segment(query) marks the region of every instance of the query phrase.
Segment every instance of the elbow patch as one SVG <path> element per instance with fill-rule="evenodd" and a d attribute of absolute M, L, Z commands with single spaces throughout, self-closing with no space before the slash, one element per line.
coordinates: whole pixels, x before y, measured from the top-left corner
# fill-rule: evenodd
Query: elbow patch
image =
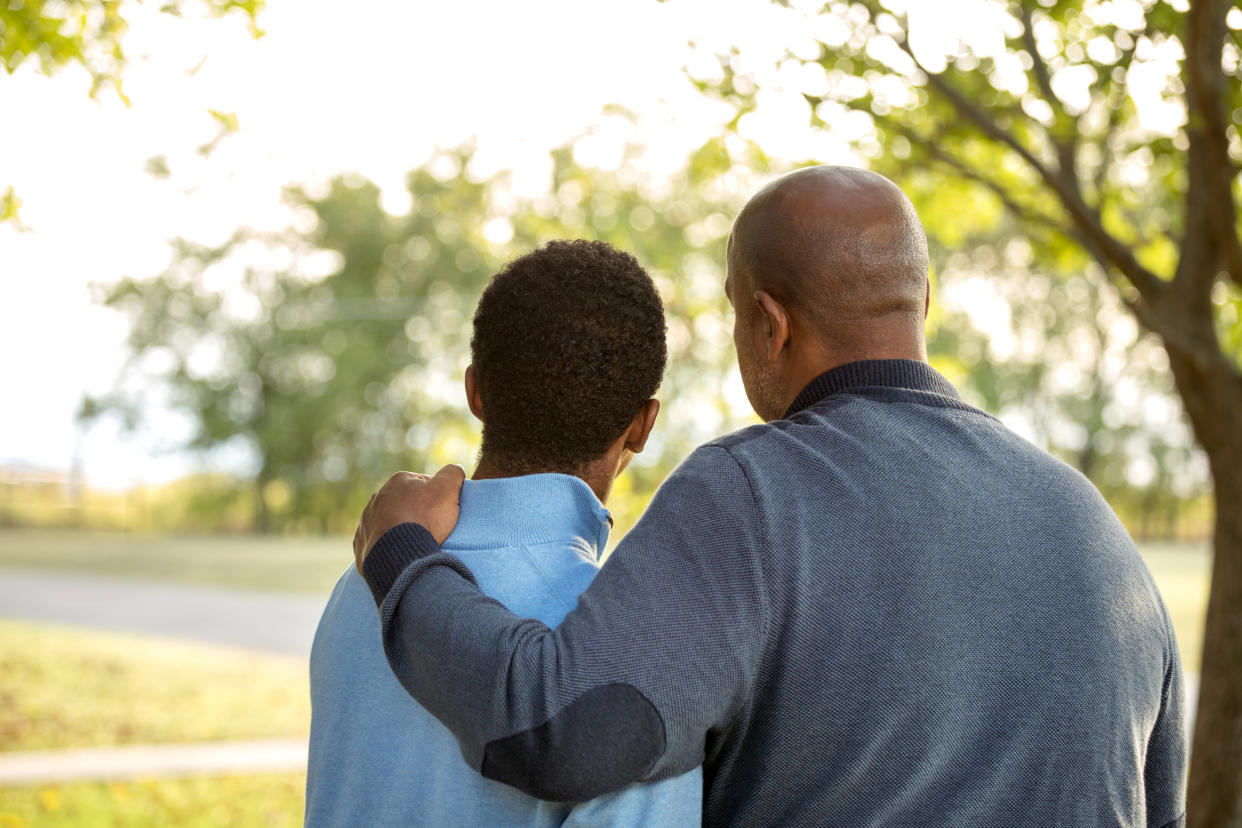
<path fill-rule="evenodd" d="M 589 690 L 540 726 L 486 744 L 481 770 L 482 776 L 507 784 L 538 798 L 551 801 L 583 801 L 619 789 L 639 779 L 665 751 L 666 742 L 663 723 L 654 705 L 635 688 L 627 684 L 609 684 Z"/>

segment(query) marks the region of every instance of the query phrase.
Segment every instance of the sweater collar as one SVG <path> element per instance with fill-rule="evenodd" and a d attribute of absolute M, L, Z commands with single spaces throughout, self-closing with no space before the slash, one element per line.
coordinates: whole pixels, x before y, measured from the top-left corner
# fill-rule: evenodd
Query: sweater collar
<path fill-rule="evenodd" d="M 465 480 L 461 492 L 459 521 L 444 545 L 444 549 L 489 548 L 508 546 L 584 541 L 597 558 L 606 546 L 611 526 L 610 514 L 585 482 L 575 476 L 548 473 L 482 480 Z"/>
<path fill-rule="evenodd" d="M 941 375 L 926 362 L 904 359 L 880 359 L 848 363 L 831 369 L 812 380 L 797 397 L 782 417 L 787 418 L 830 396 L 876 387 L 907 390 L 929 393 L 960 400 L 957 390 Z"/>

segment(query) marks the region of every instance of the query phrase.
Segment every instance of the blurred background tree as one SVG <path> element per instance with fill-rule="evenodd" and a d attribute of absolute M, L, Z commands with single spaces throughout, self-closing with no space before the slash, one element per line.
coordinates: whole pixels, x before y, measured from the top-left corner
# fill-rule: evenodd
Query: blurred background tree
<path fill-rule="evenodd" d="M 1242 738 L 1220 738 L 1221 733 L 1242 734 L 1242 450 L 1242 374 L 1241 370 L 1242 253 L 1236 199 L 1242 150 L 1241 9 L 1226 0 L 1095 2 L 1091 0 L 1025 0 L 988 4 L 990 39 L 939 43 L 923 40 L 917 15 L 936 13 L 934 4 L 862 1 L 797 4 L 806 14 L 811 42 L 780 56 L 770 76 L 782 74 L 803 87 L 812 125 L 825 130 L 847 118 L 863 116 L 870 127 L 860 149 L 911 191 L 941 245 L 949 249 L 972 240 L 960 230 L 950 232 L 933 214 L 980 202 L 993 205 L 979 214 L 1003 237 L 1020 243 L 1031 270 L 1055 277 L 1048 290 L 1024 295 L 1014 313 L 1045 314 L 1052 322 L 1071 301 L 1079 313 L 1121 304 L 1162 345 L 1167 365 L 1196 439 L 1206 454 L 1215 494 L 1214 559 L 1189 791 L 1191 826 L 1242 825 Z M 1109 412 L 1101 371 L 1077 366 L 1082 403 L 1064 411 L 1078 424 L 1070 445 L 1089 469 L 1097 464 L 1097 438 Z M 737 51 L 717 56 L 720 69 L 701 76 L 702 89 L 734 105 L 740 130 L 765 91 Z M 1135 96 L 1156 95 L 1143 110 L 1162 112 L 1173 128 L 1162 130 L 1144 118 Z M 1044 387 L 1041 368 L 1029 363 L 1027 388 Z M 1066 343 L 1090 340 L 1089 329 L 1065 329 Z M 1106 334 L 1083 350 L 1107 355 Z M 1160 454 L 1171 448 L 1160 438 L 1151 447 Z M 1047 357 L 1054 373 L 1069 364 Z"/>
<path fill-rule="evenodd" d="M 128 316 L 131 357 L 113 393 L 83 402 L 84 420 L 115 414 L 130 430 L 140 426 L 154 386 L 168 393 L 168 404 L 192 425 L 182 449 L 244 455 L 249 473 L 237 485 L 249 488 L 253 530 L 347 531 L 367 494 L 395 467 L 419 468 L 467 458 L 477 442 L 477 428 L 462 404 L 461 378 L 469 359 L 470 322 L 478 295 L 501 261 L 553 238 L 596 237 L 634 253 L 653 273 L 669 308 L 670 362 L 662 392 L 667 404 L 658 432 L 614 493 L 613 508 L 624 521 L 633 519 L 666 472 L 698 442 L 740 424 L 745 414 L 720 393 L 733 359 L 720 264 L 732 213 L 768 160 L 749 146 L 745 175 L 737 170 L 721 139 L 702 146 L 675 177 L 654 181 L 639 174 L 633 147 L 616 170 L 589 169 L 575 161 L 572 146 L 554 152 L 551 190 L 538 198 L 514 198 L 503 174 L 483 179 L 471 172 L 472 148 L 445 151 L 408 175 L 409 210 L 398 217 L 383 211 L 377 186 L 355 175 L 340 176 L 315 195 L 298 188 L 286 193 L 297 227 L 269 235 L 240 230 L 220 246 L 210 248 L 177 238 L 168 270 L 149 280 L 124 279 L 104 291 L 102 302 Z"/>
<path fill-rule="evenodd" d="M 343 530 L 342 511 L 399 459 L 422 460 L 417 433 L 409 433 L 414 415 L 439 423 L 442 437 L 463 419 L 430 377 L 443 377 L 463 321 L 461 313 L 488 274 L 479 252 L 488 250 L 479 222 L 458 222 L 455 216 L 485 218 L 490 186 L 457 178 L 441 181 L 422 169 L 409 178 L 420 200 L 406 217 L 391 217 L 380 208 L 378 187 L 353 175 L 336 178 L 317 199 L 296 188 L 286 195 L 303 228 L 269 235 L 240 231 L 216 248 L 176 239 L 169 269 L 150 281 L 123 280 L 108 290 L 105 303 L 128 314 L 133 360 L 115 395 L 85 402 L 87 418 L 106 410 L 123 411 L 127 425 L 137 426 L 146 393 L 138 389 L 152 378 L 170 391 L 170 407 L 186 414 L 194 429 L 186 447 L 199 452 L 232 448 L 250 457 L 254 530 L 264 532 L 279 528 Z"/>
<path fill-rule="evenodd" d="M 502 261 L 556 237 L 597 237 L 634 253 L 653 274 L 668 308 L 670 363 L 661 393 L 666 409 L 646 452 L 618 484 L 611 505 L 623 527 L 633 520 L 667 472 L 699 442 L 753 420 L 733 364 L 730 311 L 723 294 L 723 247 L 733 213 L 773 166 L 757 146 L 734 136 L 708 141 L 672 176 L 643 173 L 641 148 L 631 145 L 613 167 L 602 169 L 577 162 L 590 135 L 553 152 L 549 189 L 536 197 L 514 197 L 507 174 L 476 176 L 471 146 L 443 151 L 407 176 L 408 209 L 399 216 L 384 211 L 377 186 L 353 174 L 287 192 L 293 226 L 272 235 L 242 229 L 214 249 L 175 239 L 169 268 L 155 279 L 124 279 L 100 298 L 129 318 L 131 360 L 113 393 L 84 402 L 84 419 L 117 414 L 130 429 L 141 427 L 155 387 L 193 426 L 183 449 L 245 457 L 245 473 L 228 487 L 219 474 L 203 477 L 201 515 L 216 507 L 221 528 L 243 525 L 261 531 L 346 531 L 352 527 L 358 502 L 396 466 L 421 468 L 466 459 L 477 444 L 477 427 L 462 405 L 460 378 L 468 359 L 469 325 L 477 295 Z M 976 403 L 1000 414 L 1097 482 L 1137 533 L 1166 539 L 1195 530 L 1205 480 L 1154 343 L 1141 338 L 1116 299 L 1070 267 L 1041 271 L 1026 243 L 1006 242 L 1008 227 L 988 203 L 950 211 L 933 201 L 924 210 L 929 228 L 964 234 L 958 244 L 934 246 L 935 268 L 944 284 L 930 323 L 932 360 Z"/>

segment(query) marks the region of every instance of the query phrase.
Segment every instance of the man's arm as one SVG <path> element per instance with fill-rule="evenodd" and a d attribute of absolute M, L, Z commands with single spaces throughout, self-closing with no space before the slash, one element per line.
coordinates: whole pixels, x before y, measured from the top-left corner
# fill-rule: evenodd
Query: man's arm
<path fill-rule="evenodd" d="M 1168 643 L 1160 709 L 1156 723 L 1148 740 L 1144 778 L 1147 824 L 1153 828 L 1178 828 L 1185 824 L 1185 792 L 1188 758 L 1184 683 L 1179 650 L 1167 611 L 1161 600 L 1160 605 Z"/>
<path fill-rule="evenodd" d="M 479 591 L 468 571 L 452 556 L 440 552 L 434 538 L 421 526 L 405 522 L 384 534 L 361 565 L 380 606 L 385 651 L 395 674 L 412 696 L 455 732 L 466 761 L 483 774 L 543 799 L 581 802 L 638 780 L 667 778 L 700 765 L 711 731 L 723 728 L 749 695 L 766 636 L 768 613 L 761 566 L 766 546 L 749 484 L 741 468 L 725 449 L 710 446 L 698 449 L 667 480 L 634 530 L 623 540 L 573 610 L 555 631 L 532 619 L 521 619 Z"/>

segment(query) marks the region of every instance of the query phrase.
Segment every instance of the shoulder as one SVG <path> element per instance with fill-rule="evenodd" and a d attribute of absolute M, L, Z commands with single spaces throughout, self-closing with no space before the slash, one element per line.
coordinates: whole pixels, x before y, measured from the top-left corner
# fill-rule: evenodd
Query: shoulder
<path fill-rule="evenodd" d="M 768 423 L 761 423 L 745 427 L 716 438 L 700 447 L 700 450 L 717 449 L 731 456 L 735 453 L 745 453 L 774 440 L 780 439 L 780 433 L 783 425 L 790 421 L 779 420 Z"/>
<path fill-rule="evenodd" d="M 352 564 L 338 580 L 325 606 L 313 639 L 310 660 L 312 680 L 322 671 L 325 660 L 339 660 L 342 653 L 349 652 L 377 640 L 379 621 L 373 598 L 365 581 Z"/>
<path fill-rule="evenodd" d="M 339 578 L 330 595 L 326 604 L 323 615 L 325 619 L 355 607 L 360 601 L 364 607 L 367 601 L 374 602 L 367 585 L 355 566 L 351 563 Z"/>
<path fill-rule="evenodd" d="M 749 535 L 758 528 L 758 512 L 754 487 L 751 477 L 740 462 L 735 447 L 721 441 L 714 441 L 697 448 L 679 464 L 660 486 L 636 528 L 647 530 L 655 528 L 690 535 L 705 533 L 708 538 L 739 532 Z"/>
<path fill-rule="evenodd" d="M 694 490 L 697 497 L 707 499 L 713 495 L 729 491 L 747 483 L 747 476 L 738 457 L 745 452 L 739 450 L 743 445 L 732 440 L 735 435 L 728 435 L 697 447 L 673 470 L 657 492 L 657 496 L 668 490 Z"/>

